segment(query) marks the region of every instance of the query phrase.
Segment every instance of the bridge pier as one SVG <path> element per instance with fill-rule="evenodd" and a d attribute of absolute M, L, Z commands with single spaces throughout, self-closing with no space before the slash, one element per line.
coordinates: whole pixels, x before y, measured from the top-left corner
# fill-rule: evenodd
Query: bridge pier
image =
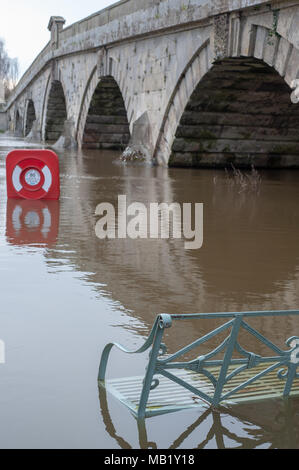
<path fill-rule="evenodd" d="M 148 114 L 149 113 L 145 112 L 134 122 L 133 126 L 132 133 L 128 146 L 124 151 L 123 156 L 125 160 L 141 160 L 152 161 L 153 151 L 151 129 Z"/>
<path fill-rule="evenodd" d="M 291 99 L 292 103 L 296 104 L 299 103 L 299 80 L 297 79 L 295 80 L 293 80 L 291 84 L 291 88 L 294 90 L 291 95 Z"/>
<path fill-rule="evenodd" d="M 77 147 L 77 143 L 75 135 L 75 129 L 74 122 L 71 120 L 65 120 L 63 126 L 63 132 L 62 134 L 57 141 L 52 147 L 53 148 L 57 150 L 62 149 L 60 150 L 67 149 L 76 149 Z"/>
<path fill-rule="evenodd" d="M 32 124 L 31 129 L 25 138 L 26 141 L 29 142 L 41 142 L 42 138 L 41 132 L 41 128 L 40 124 L 38 120 L 34 120 Z"/>

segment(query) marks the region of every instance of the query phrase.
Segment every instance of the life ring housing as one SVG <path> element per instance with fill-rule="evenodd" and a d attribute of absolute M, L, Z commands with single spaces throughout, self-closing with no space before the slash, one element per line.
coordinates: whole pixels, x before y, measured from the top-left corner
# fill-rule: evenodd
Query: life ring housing
<path fill-rule="evenodd" d="M 60 193 L 59 166 L 59 161 L 57 156 L 53 151 L 47 150 L 14 150 L 7 155 L 6 162 L 7 184 L 7 198 L 30 199 L 59 199 Z"/>

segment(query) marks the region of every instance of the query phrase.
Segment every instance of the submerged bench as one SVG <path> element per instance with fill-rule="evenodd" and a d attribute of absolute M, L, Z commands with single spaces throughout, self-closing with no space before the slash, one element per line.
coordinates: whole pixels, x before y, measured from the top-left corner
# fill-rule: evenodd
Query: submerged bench
<path fill-rule="evenodd" d="M 102 353 L 98 376 L 99 386 L 103 387 L 128 407 L 134 416 L 141 419 L 160 414 L 188 408 L 212 406 L 216 407 L 221 404 L 263 399 L 281 396 L 299 395 L 299 374 L 297 370 L 299 363 L 299 336 L 292 336 L 286 342 L 288 349 L 284 351 L 247 323 L 246 319 L 252 317 L 284 317 L 291 316 L 297 318 L 299 331 L 299 311 L 257 311 L 255 312 L 174 315 L 164 314 L 158 315 L 148 338 L 142 347 L 135 351 L 129 351 L 117 343 L 108 343 Z M 222 325 L 171 355 L 167 355 L 166 346 L 162 341 L 165 330 L 171 327 L 174 321 L 212 319 L 226 319 Z M 111 350 L 114 346 L 128 354 L 142 353 L 151 348 L 150 356 L 145 375 L 115 379 L 105 380 L 107 364 Z M 229 334 L 214 350 L 189 361 L 175 361 L 225 330 Z M 265 357 L 246 350 L 238 343 L 241 330 L 245 330 L 270 349 L 273 354 Z M 222 355 L 221 359 L 214 358 L 220 354 Z"/>

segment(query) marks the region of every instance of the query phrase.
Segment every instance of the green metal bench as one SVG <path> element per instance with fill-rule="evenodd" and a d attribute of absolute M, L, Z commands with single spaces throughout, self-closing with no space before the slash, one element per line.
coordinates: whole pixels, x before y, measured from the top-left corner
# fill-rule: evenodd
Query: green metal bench
<path fill-rule="evenodd" d="M 143 418 L 187 408 L 212 406 L 216 407 L 221 404 L 262 399 L 282 396 L 299 395 L 299 374 L 297 370 L 299 363 L 299 336 L 292 336 L 286 342 L 288 349 L 284 351 L 247 323 L 246 319 L 252 317 L 298 317 L 298 330 L 299 328 L 299 311 L 261 311 L 259 312 L 225 313 L 175 315 L 162 314 L 158 315 L 148 338 L 142 347 L 136 351 L 129 351 L 117 343 L 108 343 L 102 353 L 98 377 L 99 385 L 111 393 L 129 408 L 136 418 Z M 174 321 L 217 318 L 227 320 L 222 325 L 171 355 L 167 355 L 166 346 L 162 341 L 165 330 L 171 327 Z M 105 380 L 107 364 L 110 352 L 114 346 L 129 354 L 141 353 L 151 348 L 148 365 L 144 376 Z M 239 335 L 243 329 L 274 352 L 272 356 L 263 356 L 245 350 L 239 343 Z M 189 361 L 175 361 L 222 332 L 228 332 L 227 337 L 212 351 Z M 222 355 L 221 360 L 214 357 L 220 354 Z"/>

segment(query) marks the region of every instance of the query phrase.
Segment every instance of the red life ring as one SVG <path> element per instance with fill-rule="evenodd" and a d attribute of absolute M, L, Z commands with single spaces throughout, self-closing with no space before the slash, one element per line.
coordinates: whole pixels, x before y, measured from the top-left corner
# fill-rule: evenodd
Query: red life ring
<path fill-rule="evenodd" d="M 36 159 L 27 159 L 18 163 L 14 168 L 12 175 L 12 183 L 17 194 L 26 199 L 41 199 L 46 197 L 52 184 L 52 174 L 48 166 Z"/>
<path fill-rule="evenodd" d="M 6 162 L 7 174 L 7 190 L 8 198 L 39 199 L 58 199 L 60 191 L 59 184 L 59 164 L 57 155 L 53 152 L 48 150 L 17 150 L 8 154 Z"/>

